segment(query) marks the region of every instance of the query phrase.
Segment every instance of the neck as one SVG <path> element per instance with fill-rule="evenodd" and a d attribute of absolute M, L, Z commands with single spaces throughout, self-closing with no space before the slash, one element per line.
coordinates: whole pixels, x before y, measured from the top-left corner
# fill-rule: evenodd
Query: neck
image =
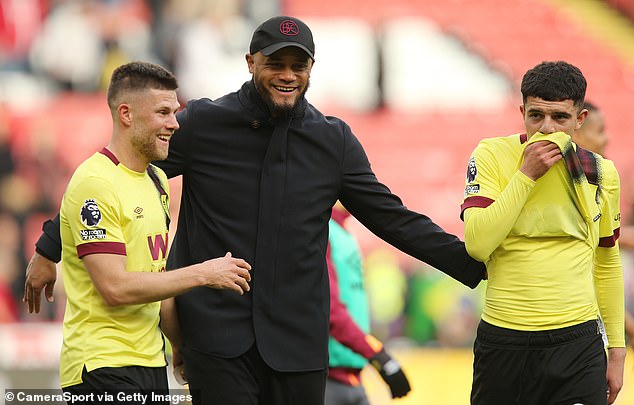
<path fill-rule="evenodd" d="M 107 148 L 109 150 L 115 155 L 119 162 L 129 169 L 140 173 L 144 172 L 147 168 L 150 162 L 145 159 L 136 152 L 131 146 L 122 144 L 112 139 Z"/>

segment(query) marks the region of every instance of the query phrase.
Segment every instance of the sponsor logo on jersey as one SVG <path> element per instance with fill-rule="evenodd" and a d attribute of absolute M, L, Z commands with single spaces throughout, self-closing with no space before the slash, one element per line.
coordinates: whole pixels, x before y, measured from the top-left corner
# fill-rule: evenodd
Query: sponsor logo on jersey
<path fill-rule="evenodd" d="M 79 231 L 81 239 L 84 241 L 90 240 L 101 239 L 105 239 L 106 237 L 106 230 L 104 229 L 84 229 Z"/>
<path fill-rule="evenodd" d="M 465 191 L 466 194 L 475 194 L 479 193 L 480 185 L 478 184 L 470 184 L 466 186 Z"/>
<path fill-rule="evenodd" d="M 135 216 L 136 214 L 135 218 L 138 219 L 144 218 L 143 214 L 142 216 L 143 208 L 141 207 L 136 207 L 134 210 Z"/>
<path fill-rule="evenodd" d="M 158 260 L 162 257 L 163 258 L 167 258 L 168 238 L 168 233 L 163 234 L 157 234 L 153 236 L 147 236 L 148 246 L 153 260 Z"/>
<path fill-rule="evenodd" d="M 102 218 L 102 215 L 96 200 L 92 199 L 86 199 L 81 209 L 80 214 L 81 221 L 84 225 L 89 227 L 96 226 L 99 224 Z"/>

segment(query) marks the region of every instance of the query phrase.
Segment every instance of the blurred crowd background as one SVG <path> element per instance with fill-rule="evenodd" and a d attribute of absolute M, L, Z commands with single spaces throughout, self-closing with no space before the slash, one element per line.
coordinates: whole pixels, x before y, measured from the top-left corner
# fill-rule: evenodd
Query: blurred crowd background
<path fill-rule="evenodd" d="M 110 135 L 110 119 L 103 91 L 115 66 L 133 60 L 150 60 L 171 68 L 180 80 L 180 98 L 217 97 L 234 90 L 250 78 L 244 58 L 254 27 L 274 14 L 288 14 L 304 19 L 313 29 L 316 46 L 316 62 L 307 99 L 328 115 L 337 115 L 348 122 L 365 147 L 376 174 L 411 208 L 428 215 L 448 231 L 463 236 L 459 215 L 468 156 L 481 138 L 521 132 L 519 81 L 526 70 L 544 60 L 566 60 L 581 68 L 589 82 L 587 99 L 604 111 L 609 139 L 607 154 L 620 170 L 622 186 L 622 216 L 624 223 L 632 222 L 634 202 L 634 0 L 364 0 L 119 0 L 0 0 L 0 323 L 59 323 L 63 317 L 64 299 L 61 279 L 56 286 L 56 303 L 43 305 L 41 315 L 28 314 L 22 302 L 25 269 L 43 221 L 57 213 L 67 180 L 78 163 L 105 145 Z M 365 256 L 366 281 L 371 301 L 373 331 L 380 339 L 412 346 L 470 347 L 482 305 L 483 284 L 472 292 L 425 265 L 400 254 L 353 221 Z M 624 251 L 627 304 L 634 311 L 634 282 L 631 254 Z M 179 179 L 172 180 L 174 217 L 178 216 Z"/>

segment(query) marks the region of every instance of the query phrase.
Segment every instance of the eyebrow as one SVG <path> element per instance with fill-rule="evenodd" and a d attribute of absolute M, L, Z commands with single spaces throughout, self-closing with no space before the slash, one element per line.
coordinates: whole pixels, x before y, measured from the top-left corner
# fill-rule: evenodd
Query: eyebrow
<path fill-rule="evenodd" d="M 550 111 L 550 115 L 559 115 L 568 117 L 572 117 L 573 115 L 568 112 L 564 111 L 556 110 L 551 112 Z M 526 112 L 529 113 L 541 113 L 543 114 L 547 113 L 542 109 L 536 108 L 531 108 Z"/>

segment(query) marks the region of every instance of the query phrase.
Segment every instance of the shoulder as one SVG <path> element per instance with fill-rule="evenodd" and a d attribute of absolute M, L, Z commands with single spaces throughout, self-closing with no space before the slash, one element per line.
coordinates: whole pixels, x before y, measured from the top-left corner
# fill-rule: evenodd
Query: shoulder
<path fill-rule="evenodd" d="M 478 148 L 483 149 L 492 149 L 515 148 L 513 147 L 519 148 L 526 141 L 522 139 L 522 134 L 513 134 L 513 135 L 497 137 L 483 138 L 478 144 Z"/>
<path fill-rule="evenodd" d="M 61 205 L 61 211 L 62 216 L 69 217 L 69 213 L 77 212 L 81 211 L 83 216 L 87 211 L 98 211 L 106 206 L 118 205 L 117 183 L 116 178 L 117 167 L 107 158 L 96 154 L 82 163 L 74 173 L 64 194 Z"/>
<path fill-rule="evenodd" d="M 88 187 L 93 182 L 98 183 L 100 188 L 107 184 L 109 187 L 114 183 L 113 178 L 116 174 L 116 165 L 106 156 L 100 153 L 96 153 L 79 165 L 75 171 L 69 183 L 69 189 L 72 187 Z"/>
<path fill-rule="evenodd" d="M 474 150 L 472 156 L 481 159 L 485 159 L 489 157 L 497 160 L 498 157 L 511 157 L 521 151 L 522 147 L 525 142 L 522 138 L 521 133 L 508 136 L 485 138 L 480 141 Z"/>
<path fill-rule="evenodd" d="M 602 179 L 602 183 L 604 187 L 608 188 L 617 189 L 620 187 L 620 181 L 618 171 L 613 161 L 602 157 L 600 155 L 596 155 L 600 164 L 600 174 Z"/>

